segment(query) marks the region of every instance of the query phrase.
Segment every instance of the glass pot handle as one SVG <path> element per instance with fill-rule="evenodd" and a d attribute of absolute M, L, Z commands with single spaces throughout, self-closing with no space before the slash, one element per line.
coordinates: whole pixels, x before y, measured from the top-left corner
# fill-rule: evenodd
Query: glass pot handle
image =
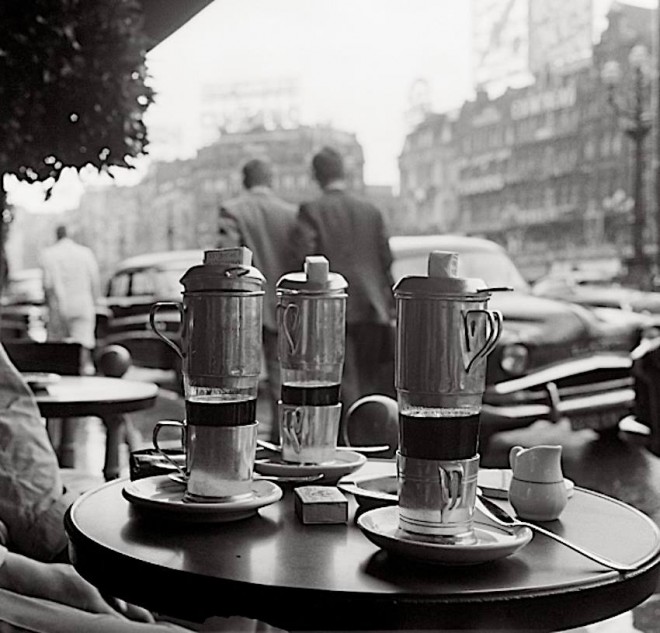
<path fill-rule="evenodd" d="M 161 332 L 156 324 L 155 319 L 157 312 L 164 307 L 173 307 L 177 309 L 180 315 L 181 322 L 179 329 L 180 332 L 184 322 L 184 315 L 182 303 L 171 301 L 155 302 L 151 307 L 149 317 L 149 321 L 151 328 L 155 334 L 177 353 L 177 355 L 183 360 L 183 354 L 181 349 L 171 340 Z"/>
<path fill-rule="evenodd" d="M 184 454 L 186 454 L 187 440 L 186 435 L 187 431 L 185 422 L 169 420 L 163 420 L 165 421 L 160 421 L 155 424 L 152 435 L 152 441 L 155 448 L 159 453 L 165 459 L 176 468 L 183 477 L 187 478 L 186 468 L 182 468 L 180 464 L 178 463 L 159 446 L 158 441 L 158 436 L 161 428 L 166 427 L 173 427 L 180 428 L 182 433 L 182 445 L 184 449 Z"/>
<path fill-rule="evenodd" d="M 299 332 L 300 328 L 299 307 L 295 303 L 291 303 L 285 306 L 279 305 L 278 308 L 282 309 L 281 323 L 283 333 L 289 346 L 289 353 L 294 354 L 298 351 L 298 347 L 300 342 Z"/>
<path fill-rule="evenodd" d="M 464 329 L 467 352 L 471 351 L 471 331 L 474 321 L 469 318 L 476 314 L 485 314 L 489 324 L 489 332 L 486 340 L 484 344 L 474 355 L 470 360 L 466 368 L 466 373 L 469 373 L 471 369 L 478 360 L 487 356 L 494 348 L 501 335 L 502 329 L 503 317 L 501 312 L 496 310 L 477 309 L 466 311 L 464 315 Z"/>
<path fill-rule="evenodd" d="M 282 426 L 281 430 L 286 439 L 292 446 L 296 454 L 300 453 L 302 449 L 301 443 L 303 431 L 303 419 L 304 411 L 299 407 L 292 409 L 285 408 L 282 420 Z M 284 438 L 282 441 L 284 445 Z"/>
<path fill-rule="evenodd" d="M 441 512 L 453 510 L 460 501 L 462 484 L 465 475 L 462 465 L 458 464 L 444 464 L 438 467 L 439 481 L 442 505 Z"/>

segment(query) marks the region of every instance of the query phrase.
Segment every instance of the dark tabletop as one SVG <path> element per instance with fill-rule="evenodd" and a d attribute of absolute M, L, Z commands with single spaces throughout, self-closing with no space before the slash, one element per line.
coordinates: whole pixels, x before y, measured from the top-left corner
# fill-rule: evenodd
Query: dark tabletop
<path fill-rule="evenodd" d="M 621 562 L 630 563 L 651 556 L 638 570 L 624 575 L 603 568 L 539 534 L 524 548 L 506 559 L 475 566 L 453 567 L 427 565 L 393 557 L 370 542 L 354 524 L 355 502 L 349 499 L 349 525 L 304 525 L 295 517 L 292 491 L 287 491 L 279 503 L 260 509 L 256 516 L 232 523 L 194 524 L 169 520 L 162 515 L 147 514 L 132 506 L 121 495 L 126 481 L 118 479 L 86 494 L 71 507 L 66 519 L 74 565 L 87 579 L 112 594 L 163 613 L 202 620 L 211 615 L 241 615 L 257 618 L 287 629 L 345 630 L 370 629 L 563 629 L 598 621 L 630 609 L 653 593 L 659 576 L 658 534 L 654 524 L 627 504 L 578 488 L 559 521 L 546 525 L 585 546 Z M 391 464 L 368 463 L 367 471 L 391 470 Z"/>
<path fill-rule="evenodd" d="M 155 403 L 159 387 L 152 383 L 115 378 L 95 376 L 61 376 L 57 382 L 34 392 L 41 414 L 45 417 L 103 416 L 107 414 L 127 413 L 151 407 Z"/>

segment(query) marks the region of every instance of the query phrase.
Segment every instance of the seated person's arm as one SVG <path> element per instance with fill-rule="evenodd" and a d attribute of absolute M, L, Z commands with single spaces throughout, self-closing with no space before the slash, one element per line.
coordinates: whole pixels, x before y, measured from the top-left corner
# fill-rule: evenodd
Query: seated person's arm
<path fill-rule="evenodd" d="M 111 607 L 103 598 L 97 589 L 81 577 L 70 564 L 43 563 L 6 550 L 5 546 L 0 546 L 0 562 L 4 558 L 4 563 L 0 563 L 0 587 L 22 595 L 45 599 L 78 608 L 90 612 L 111 614 L 121 617 L 119 612 L 131 619 L 146 622 L 153 622 L 153 618 L 149 612 L 143 609 L 117 602 L 117 608 Z"/>

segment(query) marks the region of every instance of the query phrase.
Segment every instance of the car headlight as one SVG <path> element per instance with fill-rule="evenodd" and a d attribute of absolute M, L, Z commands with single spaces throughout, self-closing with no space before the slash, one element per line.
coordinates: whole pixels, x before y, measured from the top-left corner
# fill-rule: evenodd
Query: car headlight
<path fill-rule="evenodd" d="M 500 360 L 501 367 L 507 374 L 519 376 L 524 374 L 528 368 L 529 356 L 529 352 L 526 346 L 519 343 L 507 345 L 503 348 Z"/>
<path fill-rule="evenodd" d="M 653 326 L 651 326 L 644 329 L 641 334 L 639 343 L 631 352 L 631 357 L 634 361 L 640 359 L 648 353 L 657 349 L 660 348 L 660 328 Z"/>

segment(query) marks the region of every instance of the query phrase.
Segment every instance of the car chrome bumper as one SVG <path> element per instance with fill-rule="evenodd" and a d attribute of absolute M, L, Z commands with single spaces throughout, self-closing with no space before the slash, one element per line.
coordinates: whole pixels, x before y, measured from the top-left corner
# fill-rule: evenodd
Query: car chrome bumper
<path fill-rule="evenodd" d="M 484 395 L 482 422 L 484 427 L 519 428 L 540 419 L 555 421 L 567 417 L 576 421 L 578 426 L 600 428 L 606 425 L 597 422 L 597 418 L 607 416 L 610 420 L 627 415 L 633 408 L 635 396 L 633 380 L 631 373 L 632 361 L 629 357 L 614 355 L 595 355 L 589 358 L 578 359 L 546 368 L 528 375 L 499 383 L 489 387 Z"/>

